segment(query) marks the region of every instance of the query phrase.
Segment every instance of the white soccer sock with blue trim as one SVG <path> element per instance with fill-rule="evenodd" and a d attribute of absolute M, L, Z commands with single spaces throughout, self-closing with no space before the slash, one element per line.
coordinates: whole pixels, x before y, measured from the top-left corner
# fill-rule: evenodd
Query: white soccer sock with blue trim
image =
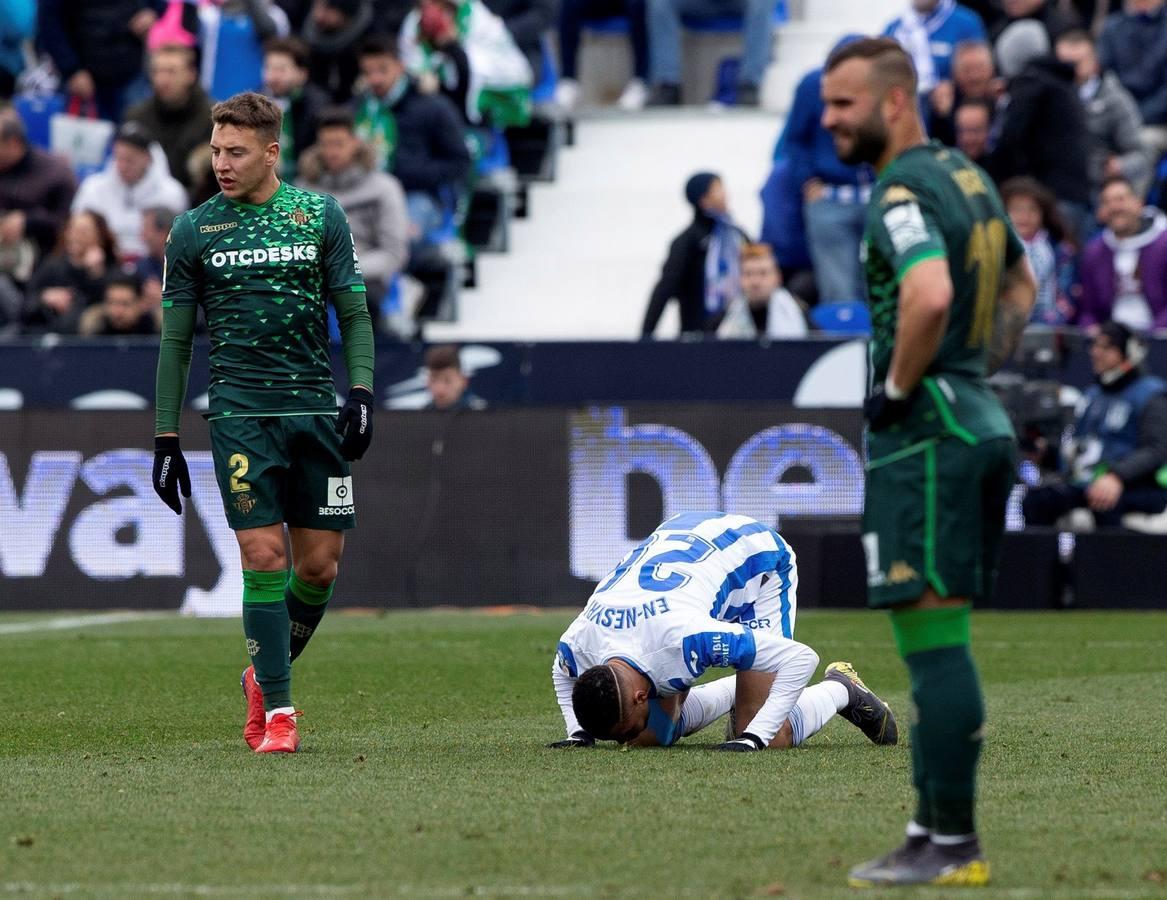
<path fill-rule="evenodd" d="M 794 747 L 799 745 L 823 728 L 830 719 L 847 705 L 849 699 L 846 687 L 837 681 L 825 681 L 809 686 L 802 691 L 796 704 L 788 716 L 792 729 Z"/>
<path fill-rule="evenodd" d="M 682 706 L 681 717 L 682 734 L 686 736 L 698 732 L 726 714 L 733 705 L 736 691 L 736 677 L 726 677 L 691 688 Z"/>

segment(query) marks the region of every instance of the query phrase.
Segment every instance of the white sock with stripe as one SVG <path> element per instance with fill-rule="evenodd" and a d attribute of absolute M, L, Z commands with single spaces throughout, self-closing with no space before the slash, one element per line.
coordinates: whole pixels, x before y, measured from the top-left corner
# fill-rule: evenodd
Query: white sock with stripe
<path fill-rule="evenodd" d="M 689 692 L 682 707 L 681 716 L 682 733 L 686 736 L 698 732 L 726 714 L 733 705 L 736 691 L 736 677 L 725 677 L 715 681 L 693 687 Z"/>
<path fill-rule="evenodd" d="M 794 746 L 798 746 L 823 728 L 830 719 L 847 705 L 849 699 L 846 687 L 837 681 L 823 681 L 804 689 L 788 718 L 792 728 Z"/>

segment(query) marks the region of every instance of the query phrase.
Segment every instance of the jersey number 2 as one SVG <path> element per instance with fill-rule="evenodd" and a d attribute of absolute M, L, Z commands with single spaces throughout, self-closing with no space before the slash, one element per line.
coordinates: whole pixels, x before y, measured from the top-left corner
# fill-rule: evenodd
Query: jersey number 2
<path fill-rule="evenodd" d="M 984 346 L 988 344 L 993 332 L 996 305 L 1000 291 L 1006 240 L 1005 224 L 1000 219 L 994 218 L 986 222 L 977 222 L 973 227 L 967 244 L 966 272 L 972 274 L 975 268 L 977 282 L 973 321 L 971 325 L 968 342 L 969 346 Z"/>
<path fill-rule="evenodd" d="M 670 591 L 682 586 L 691 579 L 691 575 L 673 571 L 661 578 L 660 567 L 669 564 L 699 562 L 711 554 L 714 548 L 710 543 L 695 535 L 688 533 L 663 534 L 658 532 L 651 535 L 627 555 L 595 593 L 601 593 L 614 587 L 645 555 L 650 548 L 659 541 L 663 544 L 682 544 L 678 549 L 665 550 L 651 557 L 641 566 L 638 576 L 638 584 L 642 589 L 663 592 Z"/>
<path fill-rule="evenodd" d="M 251 490 L 250 483 L 242 480 L 247 473 L 249 468 L 249 462 L 247 456 L 239 453 L 232 454 L 228 461 L 228 465 L 232 469 L 232 473 L 229 478 L 230 488 L 231 492 L 243 492 Z"/>

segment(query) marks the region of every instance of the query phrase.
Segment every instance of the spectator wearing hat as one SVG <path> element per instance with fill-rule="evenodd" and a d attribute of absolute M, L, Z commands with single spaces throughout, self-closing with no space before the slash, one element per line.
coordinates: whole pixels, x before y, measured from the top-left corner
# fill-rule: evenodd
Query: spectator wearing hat
<path fill-rule="evenodd" d="M 188 47 L 165 45 L 153 51 L 150 56 L 149 71 L 153 91 L 150 97 L 129 109 L 125 120 L 136 122 L 143 126 L 161 146 L 165 153 L 170 173 L 186 188 L 190 187 L 191 180 L 188 161 L 193 151 L 206 145 L 211 136 L 210 99 L 199 83 L 194 50 Z"/>
<path fill-rule="evenodd" d="M 642 337 L 652 336 L 667 304 L 673 299 L 678 303 L 682 333 L 714 332 L 740 289 L 740 269 L 741 247 L 750 240 L 729 216 L 727 195 L 721 177 L 712 172 L 701 172 L 689 177 L 684 190 L 685 198 L 694 210 L 693 222 L 671 242 L 661 276 L 652 292 L 642 327 Z"/>
<path fill-rule="evenodd" d="M 311 81 L 323 87 L 335 102 L 344 103 L 352 97 L 353 87 L 358 75 L 358 51 L 362 40 L 370 29 L 374 18 L 373 4 L 368 0 L 315 0 L 301 34 L 310 49 Z"/>
<path fill-rule="evenodd" d="M 67 217 L 76 188 L 76 182 L 70 164 L 61 157 L 30 145 L 23 122 L 12 108 L 0 109 L 0 243 L 11 248 L 30 239 L 41 255 L 48 253 L 54 246 Z"/>
<path fill-rule="evenodd" d="M 148 252 L 142 237 L 142 214 L 148 207 L 161 206 L 184 211 L 187 207 L 187 192 L 170 173 L 165 154 L 146 129 L 137 122 L 130 121 L 123 124 L 115 136 L 111 158 L 103 170 L 90 175 L 83 180 L 71 205 L 74 211 L 89 210 L 100 213 L 113 231 L 123 262 L 131 262 Z"/>
<path fill-rule="evenodd" d="M 1167 490 L 1160 481 L 1160 473 L 1167 473 L 1167 383 L 1142 369 L 1146 346 L 1129 327 L 1111 320 L 1101 325 L 1090 347 L 1090 362 L 1097 382 L 1087 390 L 1070 439 L 1062 446 L 1058 466 L 1061 476 L 1029 489 L 1022 503 L 1026 525 L 1051 525 L 1071 510 L 1090 508 L 1099 527 L 1119 526 L 1123 515 L 1129 512 L 1156 514 L 1167 508 Z"/>
<path fill-rule="evenodd" d="M 327 92 L 309 80 L 309 49 L 299 38 L 272 38 L 264 46 L 263 92 L 282 109 L 280 148 L 281 159 L 280 174 L 284 180 L 294 180 L 299 156 L 316 142 L 316 129 L 320 114 L 331 102 Z"/>
<path fill-rule="evenodd" d="M 1037 21 L 1022 20 L 1010 25 L 1002 34 L 996 47 L 1002 75 L 1007 79 L 1008 102 L 1001 116 L 999 137 L 991 155 L 989 169 L 997 181 L 1019 176 L 1032 176 L 1052 191 L 1075 239 L 1081 239 L 1092 231 L 1088 169 L 1089 134 L 1085 111 L 1077 92 L 1074 67 L 1051 56 L 1051 43 L 1043 26 Z"/>

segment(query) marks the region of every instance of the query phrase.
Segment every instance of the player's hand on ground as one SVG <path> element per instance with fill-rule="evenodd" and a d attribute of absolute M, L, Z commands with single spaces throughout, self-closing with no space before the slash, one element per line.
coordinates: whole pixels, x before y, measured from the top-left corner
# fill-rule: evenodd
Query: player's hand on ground
<path fill-rule="evenodd" d="M 553 749 L 588 748 L 595 746 L 595 740 L 585 732 L 579 731 L 569 738 L 548 744 L 546 748 Z"/>
<path fill-rule="evenodd" d="M 875 387 L 870 396 L 864 401 L 864 416 L 871 431 L 880 431 L 889 427 L 904 418 L 908 413 L 912 400 L 912 393 L 901 399 L 892 399 L 886 394 L 884 386 L 880 384 Z"/>
<path fill-rule="evenodd" d="M 355 387 L 350 390 L 348 399 L 339 412 L 336 423 L 336 430 L 341 437 L 341 453 L 344 459 L 350 461 L 359 460 L 367 450 L 371 442 L 373 395 L 368 389 Z"/>
<path fill-rule="evenodd" d="M 753 752 L 765 749 L 765 743 L 758 737 L 749 733 L 743 733 L 739 738 L 725 742 L 714 747 L 714 751 L 729 752 Z"/>
<path fill-rule="evenodd" d="M 180 489 L 183 497 L 189 498 L 191 494 L 191 485 L 188 467 L 179 445 L 178 435 L 156 436 L 153 470 L 153 487 L 158 496 L 177 514 L 181 514 L 182 506 L 179 496 Z"/>

